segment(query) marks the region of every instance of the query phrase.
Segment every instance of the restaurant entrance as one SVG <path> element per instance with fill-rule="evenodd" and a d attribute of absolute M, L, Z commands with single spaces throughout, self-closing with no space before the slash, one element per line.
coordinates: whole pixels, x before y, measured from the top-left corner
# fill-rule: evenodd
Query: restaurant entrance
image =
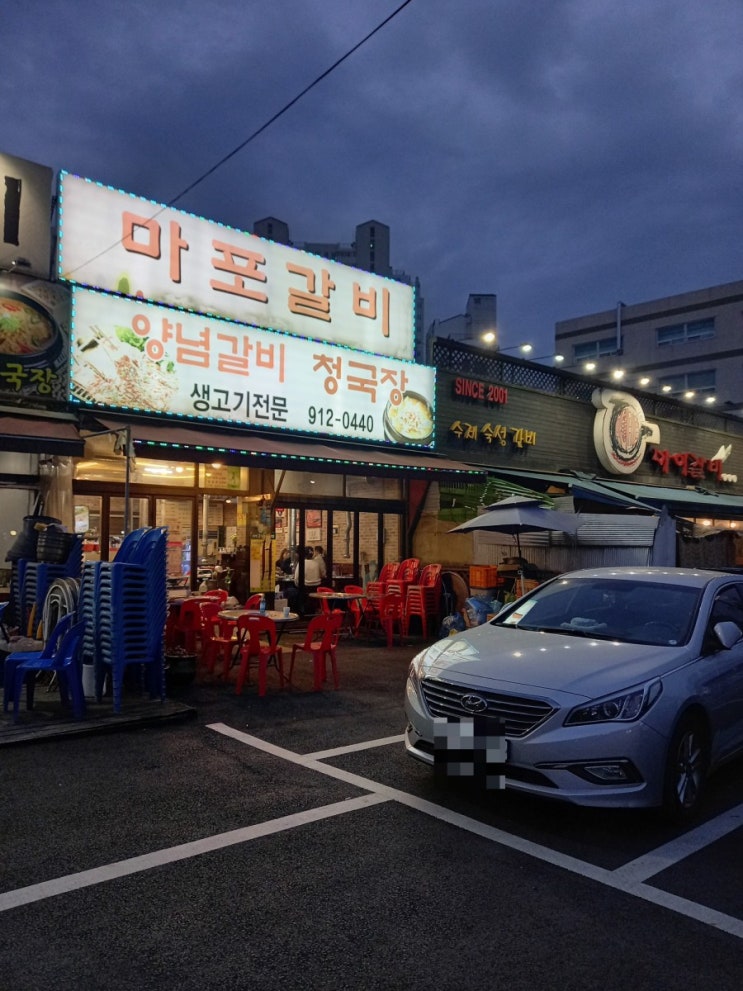
<path fill-rule="evenodd" d="M 403 504 L 393 504 L 380 511 L 378 504 L 359 506 L 359 500 L 346 500 L 344 505 L 335 500 L 332 509 L 321 502 L 311 505 L 298 505 L 290 500 L 278 504 L 275 510 L 274 527 L 277 557 L 284 548 L 288 548 L 295 564 L 303 555 L 305 548 L 321 548 L 327 572 L 325 583 L 339 591 L 349 584 L 365 587 L 368 581 L 375 579 L 382 565 L 388 561 L 399 561 L 403 555 L 404 509 Z"/>

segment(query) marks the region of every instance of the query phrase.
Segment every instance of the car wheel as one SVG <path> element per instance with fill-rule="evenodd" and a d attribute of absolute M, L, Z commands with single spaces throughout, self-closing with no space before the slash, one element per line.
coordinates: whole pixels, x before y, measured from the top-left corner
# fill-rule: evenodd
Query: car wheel
<path fill-rule="evenodd" d="M 705 730 L 699 717 L 688 716 L 683 718 L 675 730 L 668 749 L 664 787 L 664 799 L 663 808 L 666 818 L 673 822 L 678 823 L 688 820 L 698 811 L 703 793 L 709 765 L 709 746 Z"/>

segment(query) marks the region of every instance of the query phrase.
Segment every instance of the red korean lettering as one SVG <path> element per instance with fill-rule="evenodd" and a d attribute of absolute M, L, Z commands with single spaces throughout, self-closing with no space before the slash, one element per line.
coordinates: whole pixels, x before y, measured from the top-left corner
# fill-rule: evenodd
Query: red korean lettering
<path fill-rule="evenodd" d="M 383 386 L 389 383 L 399 390 L 401 393 L 405 391 L 409 382 L 408 377 L 403 369 L 394 369 L 382 367 L 380 377 L 380 385 Z"/>
<path fill-rule="evenodd" d="M 330 272 L 325 269 L 321 269 L 321 283 L 320 292 L 316 293 L 316 275 L 313 269 L 287 262 L 286 267 L 288 272 L 305 277 L 307 290 L 300 290 L 290 287 L 288 304 L 290 312 L 329 322 L 331 321 L 330 308 L 330 294 L 336 287 L 330 278 Z"/>
<path fill-rule="evenodd" d="M 255 362 L 257 367 L 266 368 L 278 373 L 278 380 L 281 384 L 285 381 L 285 344 L 281 343 L 262 343 L 258 341 L 255 347 Z"/>
<path fill-rule="evenodd" d="M 187 338 L 184 333 L 183 326 L 180 321 L 172 322 L 163 316 L 162 323 L 162 339 L 165 344 L 174 339 L 176 344 L 175 359 L 177 363 L 196 367 L 209 368 L 210 360 L 210 330 L 208 326 L 202 328 L 195 338 Z"/>
<path fill-rule="evenodd" d="M 212 246 L 223 257 L 213 257 L 211 261 L 215 270 L 232 275 L 233 279 L 229 282 L 214 279 L 210 281 L 210 287 L 218 291 L 240 296 L 264 303 L 268 303 L 268 295 L 254 286 L 253 283 L 267 283 L 267 274 L 259 268 L 267 263 L 263 254 L 213 239 Z"/>
<path fill-rule="evenodd" d="M 370 395 L 374 403 L 376 401 L 377 381 L 377 371 L 375 365 L 349 360 L 348 363 L 347 384 L 349 391 L 357 391 L 364 392 Z M 351 374 L 350 369 L 358 370 L 360 374 Z"/>
<path fill-rule="evenodd" d="M 664 450 L 657 448 L 653 448 L 651 452 L 651 462 L 659 465 L 663 474 L 669 473 L 670 453 L 668 450 Z"/>
<path fill-rule="evenodd" d="M 377 321 L 377 290 L 372 287 L 368 291 L 364 291 L 359 283 L 353 283 L 353 311 L 355 315 Z M 389 339 L 390 333 L 389 313 L 390 309 L 390 294 L 388 289 L 384 288 L 381 291 L 381 304 L 380 308 L 382 336 Z"/>
<path fill-rule="evenodd" d="M 162 227 L 154 218 L 141 217 L 125 210 L 122 215 L 122 245 L 127 252 L 139 254 L 156 259 L 162 258 Z M 182 238 L 180 225 L 172 220 L 169 224 L 169 278 L 176 283 L 181 283 L 181 253 L 189 247 L 188 242 Z M 144 240 L 140 239 L 143 232 L 146 236 Z"/>
<path fill-rule="evenodd" d="M 317 363 L 313 365 L 313 372 L 322 371 L 327 375 L 324 381 L 324 389 L 329 394 L 335 394 L 338 390 L 339 385 L 338 380 L 340 379 L 342 371 L 342 361 L 340 357 L 332 359 L 329 355 L 315 354 L 312 359 Z"/>
<path fill-rule="evenodd" d="M 222 345 L 217 356 L 217 367 L 220 372 L 228 372 L 248 377 L 250 373 L 251 358 L 254 346 L 247 334 L 234 334 L 216 333 L 217 339 Z"/>

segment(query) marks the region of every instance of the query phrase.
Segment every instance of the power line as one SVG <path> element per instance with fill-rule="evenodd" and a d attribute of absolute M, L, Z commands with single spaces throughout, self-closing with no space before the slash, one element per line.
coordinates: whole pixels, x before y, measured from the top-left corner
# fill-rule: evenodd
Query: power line
<path fill-rule="evenodd" d="M 317 77 L 298 94 L 242 142 L 163 206 L 158 209 L 149 219 L 153 220 L 162 213 L 164 209 L 171 207 L 179 200 L 203 181 L 250 143 L 299 101 L 304 96 L 360 48 L 413 1 L 405 0 L 398 7 L 363 38 Z M 95 261 L 122 242 L 121 238 L 67 274 L 69 278 L 76 271 Z"/>
<path fill-rule="evenodd" d="M 363 38 L 317 77 L 298 94 L 242 142 L 168 202 L 166 206 L 171 207 L 179 200 L 242 150 L 272 124 L 282 116 L 318 84 L 329 75 L 400 13 L 413 0 L 405 0 L 398 7 Z"/>

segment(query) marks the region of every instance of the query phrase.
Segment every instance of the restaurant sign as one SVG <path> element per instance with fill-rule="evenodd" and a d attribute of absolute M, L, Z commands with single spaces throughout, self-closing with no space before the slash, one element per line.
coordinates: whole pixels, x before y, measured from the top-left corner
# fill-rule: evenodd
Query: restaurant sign
<path fill-rule="evenodd" d="M 58 276 L 63 280 L 216 316 L 401 359 L 414 358 L 414 291 L 409 285 L 356 269 L 79 177 L 63 172 L 60 179 L 60 206 Z"/>
<path fill-rule="evenodd" d="M 433 448 L 434 439 L 435 368 L 294 337 L 244 325 L 75 287 L 73 291 L 70 397 L 73 402 L 91 406 L 161 413 L 237 425 L 307 432 L 335 437 Z"/>

